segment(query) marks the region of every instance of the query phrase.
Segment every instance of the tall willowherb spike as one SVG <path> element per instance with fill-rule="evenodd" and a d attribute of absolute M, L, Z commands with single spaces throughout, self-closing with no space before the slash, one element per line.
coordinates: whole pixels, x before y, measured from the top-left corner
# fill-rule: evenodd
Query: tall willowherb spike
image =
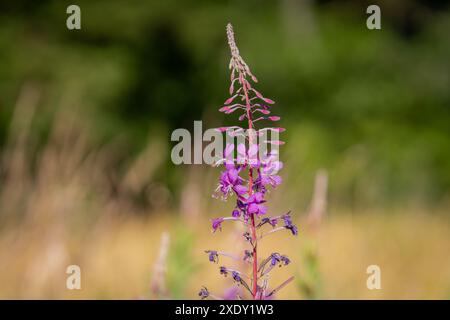
<path fill-rule="evenodd" d="M 275 289 L 267 289 L 269 273 L 274 270 L 276 266 L 284 266 L 290 263 L 290 259 L 286 256 L 276 252 L 264 259 L 258 259 L 258 242 L 264 238 L 276 232 L 289 230 L 294 236 L 298 234 L 298 229 L 292 222 L 289 212 L 282 215 L 267 217 L 266 197 L 268 189 L 277 187 L 281 182 L 281 178 L 277 173 L 283 166 L 278 157 L 278 146 L 283 145 L 282 141 L 273 140 L 283 128 L 271 127 L 256 129 L 255 123 L 262 120 L 273 122 L 279 121 L 281 117 L 270 115 L 274 101 L 265 97 L 251 85 L 248 77 L 257 82 L 250 69 L 240 55 L 232 25 L 228 24 L 226 28 L 228 42 L 231 53 L 230 67 L 231 73 L 230 97 L 224 102 L 219 111 L 229 114 L 236 112 L 240 113 L 238 119 L 247 124 L 246 129 L 238 126 L 220 128 L 219 132 L 224 132 L 230 137 L 247 134 L 248 150 L 245 143 L 229 144 L 225 147 L 224 158 L 217 162 L 225 167 L 220 177 L 216 192 L 222 194 L 222 198 L 226 199 L 231 195 L 236 196 L 236 204 L 230 216 L 211 219 L 213 232 L 222 230 L 222 224 L 232 222 L 242 223 L 247 228 L 242 237 L 243 244 L 247 247 L 239 254 L 240 260 L 250 267 L 250 272 L 234 269 L 224 266 L 219 267 L 220 274 L 226 276 L 230 274 L 234 284 L 239 287 L 253 299 L 265 299 L 271 297 L 293 279 L 290 278 Z M 206 250 L 210 261 L 214 263 L 218 261 L 219 250 Z M 205 287 L 198 293 L 201 298 L 213 297 Z M 271 130 L 271 141 L 265 141 L 264 134 Z M 271 143 L 270 153 L 260 143 Z M 237 150 L 237 160 L 228 158 Z M 271 227 L 270 231 L 262 232 L 263 228 Z M 256 144 L 256 136 L 263 138 Z M 221 255 L 228 259 L 235 255 Z"/>

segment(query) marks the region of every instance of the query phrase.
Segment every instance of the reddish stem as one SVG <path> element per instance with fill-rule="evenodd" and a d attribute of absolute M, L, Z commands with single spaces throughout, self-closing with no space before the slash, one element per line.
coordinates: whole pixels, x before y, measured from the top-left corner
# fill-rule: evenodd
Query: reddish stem
<path fill-rule="evenodd" d="M 253 299 L 256 299 L 257 294 L 258 274 L 257 269 L 258 271 L 257 246 L 257 240 L 255 222 L 255 218 L 254 213 L 250 214 L 251 222 L 250 228 L 251 232 L 253 248 L 252 258 L 253 258 L 252 284 L 252 291 Z M 246 107 L 248 122 L 248 124 L 250 131 L 253 129 L 253 125 L 251 115 L 252 115 L 251 110 L 251 106 L 248 94 L 248 83 L 244 80 L 242 84 L 246 102 Z M 248 188 L 249 198 L 252 194 L 253 186 L 253 170 L 249 167 L 249 179 Z M 252 132 L 249 132 L 249 145 L 253 144 L 252 143 L 253 136 Z"/>

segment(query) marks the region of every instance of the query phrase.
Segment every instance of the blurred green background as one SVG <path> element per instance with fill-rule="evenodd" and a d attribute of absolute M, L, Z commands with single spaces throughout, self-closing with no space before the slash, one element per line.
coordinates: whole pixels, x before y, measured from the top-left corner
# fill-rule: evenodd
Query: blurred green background
<path fill-rule="evenodd" d="M 450 6 L 440 1 L 325 1 L 303 0 L 261 1 L 166 0 L 162 1 L 33 1 L 0 1 L 0 226 L 4 248 L 16 245 L 18 251 L 0 250 L 0 267 L 9 283 L 0 293 L 2 297 L 65 297 L 64 290 L 44 280 L 35 284 L 36 291 L 24 290 L 24 274 L 36 274 L 24 248 L 47 233 L 68 241 L 60 256 L 83 257 L 82 251 L 99 235 L 114 229 L 121 219 L 147 219 L 152 239 L 146 253 L 135 251 L 138 256 L 149 254 L 140 270 L 142 276 L 130 291 L 110 289 L 109 282 L 82 297 L 132 297 L 145 289 L 145 273 L 156 256 L 160 232 L 186 220 L 203 225 L 196 232 L 207 238 L 207 227 L 200 216 L 223 214 L 223 205 L 209 201 L 219 171 L 202 166 L 174 166 L 170 160 L 170 133 L 176 128 L 193 129 L 193 120 L 202 120 L 205 128 L 237 123 L 233 116 L 224 117 L 217 110 L 227 96 L 229 51 L 225 35 L 225 24 L 233 22 L 240 52 L 259 80 L 258 89 L 277 102 L 275 114 L 282 116 L 281 126 L 287 128 L 280 156 L 285 163 L 281 196 L 274 192 L 276 210 L 307 211 L 317 170 L 326 168 L 329 179 L 329 212 L 341 222 L 366 212 L 374 212 L 381 224 L 380 232 L 390 225 L 388 216 L 395 213 L 398 228 L 403 231 L 417 213 L 424 222 L 434 218 L 442 236 L 424 235 L 436 249 L 436 261 L 449 245 L 448 229 L 450 201 L 450 39 Z M 382 30 L 368 30 L 366 9 L 371 3 L 381 6 Z M 66 8 L 71 3 L 81 7 L 81 30 L 68 30 Z M 326 297 L 366 297 L 357 290 L 346 292 L 344 283 Z M 179 297 L 196 295 L 177 279 L 168 280 Z M 48 246 L 54 240 L 44 239 L 42 243 L 51 256 L 44 261 L 67 261 L 51 255 L 59 250 Z M 442 292 L 432 297 L 448 297 L 450 275 L 443 275 Z M 399 290 L 384 297 L 403 297 Z M 423 273 L 434 273 L 426 266 L 421 266 Z M 179 251 L 187 255 L 184 240 Z M 186 268 L 186 276 L 197 267 Z M 201 246 L 192 254 L 200 256 Z M 174 265 L 186 263 L 177 258 Z M 285 298 L 299 297 L 294 292 Z M 188 232 L 180 237 L 193 238 Z"/>

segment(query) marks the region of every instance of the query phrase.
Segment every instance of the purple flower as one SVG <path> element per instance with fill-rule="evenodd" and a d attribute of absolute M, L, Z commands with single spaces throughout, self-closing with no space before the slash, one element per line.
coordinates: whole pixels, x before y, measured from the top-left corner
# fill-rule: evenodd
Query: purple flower
<path fill-rule="evenodd" d="M 241 282 L 242 279 L 241 278 L 238 272 L 236 271 L 232 271 L 232 278 L 237 282 Z"/>
<path fill-rule="evenodd" d="M 218 255 L 217 251 L 212 250 L 208 250 L 204 252 L 208 253 L 209 261 L 212 262 L 217 263 L 218 261 Z"/>
<path fill-rule="evenodd" d="M 282 218 L 284 221 L 286 226 L 289 225 L 293 224 L 292 223 L 292 220 L 290 215 L 289 214 L 288 212 L 287 214 L 283 215 Z"/>
<path fill-rule="evenodd" d="M 237 200 L 237 208 L 242 211 L 245 211 L 246 209 L 246 202 L 245 204 L 242 200 L 238 199 Z"/>
<path fill-rule="evenodd" d="M 246 192 L 246 188 L 242 185 L 243 179 L 239 175 L 241 168 L 236 166 L 232 163 L 226 163 L 225 168 L 220 177 L 219 182 L 219 188 L 225 198 L 234 190 L 238 195 L 242 195 Z"/>
<path fill-rule="evenodd" d="M 270 265 L 273 267 L 277 265 L 277 263 L 280 267 L 283 265 L 287 265 L 290 263 L 290 259 L 287 256 L 279 254 L 280 253 L 272 253 L 270 257 Z"/>
<path fill-rule="evenodd" d="M 224 219 L 222 218 L 214 218 L 216 219 L 212 219 L 212 227 L 214 233 L 215 231 L 216 233 L 217 229 L 221 230 L 221 225 Z"/>
<path fill-rule="evenodd" d="M 267 211 L 267 208 L 262 203 L 267 202 L 264 200 L 264 196 L 262 192 L 257 192 L 248 198 L 247 203 L 248 204 L 247 213 L 252 214 L 264 215 Z"/>
<path fill-rule="evenodd" d="M 271 256 L 271 265 L 274 266 L 280 262 L 280 254 L 276 253 L 272 253 Z"/>
<path fill-rule="evenodd" d="M 298 234 L 298 230 L 297 226 L 293 225 L 289 225 L 291 226 L 286 226 L 286 229 L 290 230 L 293 235 L 297 236 Z"/>
<path fill-rule="evenodd" d="M 244 256 L 243 260 L 246 261 L 251 261 L 252 257 L 253 257 L 253 253 L 249 250 L 245 250 L 244 252 Z"/>
<path fill-rule="evenodd" d="M 282 261 L 284 265 L 288 265 L 290 263 L 290 259 L 286 256 L 285 255 L 281 255 L 280 257 L 281 263 Z"/>
<path fill-rule="evenodd" d="M 260 180 L 258 181 L 261 185 L 261 186 L 265 187 L 268 185 L 272 185 L 270 186 L 275 187 L 281 184 L 282 182 L 282 178 L 278 175 L 274 175 L 264 174 L 262 171 L 260 178 Z"/>
<path fill-rule="evenodd" d="M 246 148 L 245 144 L 238 144 L 237 149 L 238 153 L 237 154 L 237 163 L 242 164 L 247 164 L 252 168 L 259 168 L 260 166 L 260 162 L 258 158 L 258 146 L 256 143 L 252 143 L 251 145 L 250 143 L 248 150 L 246 150 Z"/>
<path fill-rule="evenodd" d="M 293 224 L 290 216 L 289 213 L 282 216 L 282 217 L 284 221 L 285 225 L 284 227 L 292 232 L 293 235 L 298 235 L 298 227 Z"/>
<path fill-rule="evenodd" d="M 219 268 L 219 270 L 221 275 L 227 276 L 228 275 L 228 271 L 226 267 L 222 266 Z"/>
<path fill-rule="evenodd" d="M 248 242 L 251 242 L 252 240 L 251 236 L 249 232 L 245 232 L 243 235 L 244 239 Z"/>
<path fill-rule="evenodd" d="M 236 193 L 239 196 L 243 197 L 248 191 L 247 187 L 246 187 L 242 185 L 235 185 L 233 188 L 233 189 Z"/>
<path fill-rule="evenodd" d="M 271 225 L 273 227 L 277 226 L 278 220 L 277 218 L 269 217 L 265 217 L 261 219 L 261 221 L 258 226 L 259 227 L 267 223 Z"/>
<path fill-rule="evenodd" d="M 261 168 L 259 171 L 259 175 L 255 185 L 260 189 L 263 190 L 269 185 L 275 188 L 282 183 L 282 178 L 277 174 L 283 167 L 283 163 L 277 159 L 277 153 L 272 151 L 269 155 L 266 154 L 261 161 Z"/>
<path fill-rule="evenodd" d="M 235 210 L 232 211 L 232 216 L 236 218 L 240 217 L 241 213 L 240 210 L 235 209 Z"/>
<path fill-rule="evenodd" d="M 202 298 L 200 299 L 204 299 L 208 297 L 209 296 L 209 292 L 207 288 L 206 287 L 202 287 L 199 292 L 198 295 Z"/>

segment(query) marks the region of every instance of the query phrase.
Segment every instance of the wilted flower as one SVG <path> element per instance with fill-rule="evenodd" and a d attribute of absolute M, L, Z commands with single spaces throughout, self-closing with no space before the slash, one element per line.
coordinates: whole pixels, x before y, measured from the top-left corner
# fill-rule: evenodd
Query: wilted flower
<path fill-rule="evenodd" d="M 209 261 L 212 262 L 217 263 L 218 261 L 218 255 L 217 251 L 212 250 L 208 250 L 204 252 L 208 253 Z"/>
<path fill-rule="evenodd" d="M 247 262 L 247 261 L 251 261 L 253 254 L 250 250 L 245 250 L 244 252 L 244 256 L 243 260 Z"/>
<path fill-rule="evenodd" d="M 232 274 L 232 278 L 237 282 L 241 282 L 242 279 L 241 278 L 238 272 L 237 271 L 233 271 Z"/>
<path fill-rule="evenodd" d="M 200 299 L 204 299 L 208 297 L 209 296 L 209 292 L 207 288 L 206 287 L 202 287 L 199 292 L 198 295 L 202 298 Z"/>
<path fill-rule="evenodd" d="M 245 232 L 243 235 L 244 239 L 249 242 L 253 241 L 252 240 L 252 238 L 249 232 Z"/>
<path fill-rule="evenodd" d="M 277 225 L 278 221 L 278 219 L 273 217 L 265 217 L 263 218 L 262 218 L 260 223 L 259 223 L 258 227 L 260 227 L 265 224 L 267 223 L 271 225 L 273 227 L 275 227 Z"/>
<path fill-rule="evenodd" d="M 274 266 L 279 262 L 280 262 L 280 255 L 277 253 L 273 253 L 271 256 L 271 265 Z"/>
<path fill-rule="evenodd" d="M 284 265 L 288 265 L 290 262 L 290 260 L 287 256 L 284 255 L 280 256 L 281 263 L 282 262 L 284 263 Z"/>
<path fill-rule="evenodd" d="M 228 275 L 228 271 L 226 267 L 222 266 L 219 268 L 219 270 L 221 275 L 227 276 Z"/>
<path fill-rule="evenodd" d="M 285 224 L 285 228 L 291 231 L 293 235 L 298 235 L 298 230 L 297 226 L 295 226 L 292 222 L 291 218 L 289 214 L 283 215 L 283 219 Z"/>

